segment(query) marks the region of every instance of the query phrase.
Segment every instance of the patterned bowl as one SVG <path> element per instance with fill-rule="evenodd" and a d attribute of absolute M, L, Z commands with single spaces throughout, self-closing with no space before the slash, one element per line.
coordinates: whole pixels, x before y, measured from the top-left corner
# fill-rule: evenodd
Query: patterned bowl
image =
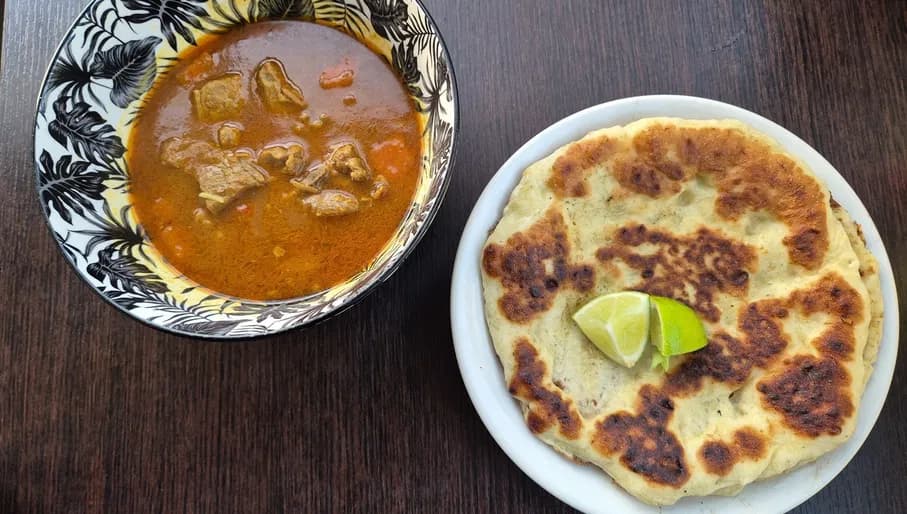
<path fill-rule="evenodd" d="M 98 294 L 126 313 L 157 328 L 184 335 L 212 338 L 246 338 L 282 331 L 312 323 L 351 306 L 395 271 L 427 230 L 445 195 L 455 144 L 458 117 L 456 87 L 450 58 L 435 24 L 419 0 L 94 0 L 72 25 L 53 58 L 40 91 L 35 124 L 36 179 L 39 197 L 51 230 L 65 257 Z M 421 174 L 411 205 L 394 236 L 367 269 L 336 286 L 305 297 L 280 301 L 248 301 L 218 293 L 190 280 L 167 263 L 151 243 L 132 212 L 128 191 L 130 178 L 124 159 L 129 129 L 156 77 L 171 67 L 181 51 L 204 34 L 219 33 L 241 24 L 280 18 L 303 18 L 330 25 L 368 42 L 396 69 L 413 97 L 423 121 Z"/>

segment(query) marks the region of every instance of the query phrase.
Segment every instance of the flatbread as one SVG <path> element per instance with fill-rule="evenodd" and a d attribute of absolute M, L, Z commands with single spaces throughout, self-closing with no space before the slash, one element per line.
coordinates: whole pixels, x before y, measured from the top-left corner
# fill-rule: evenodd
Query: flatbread
<path fill-rule="evenodd" d="M 861 228 L 849 215 L 843 208 L 832 199 L 832 211 L 837 220 L 842 224 L 860 263 L 859 272 L 869 294 L 870 306 L 870 318 L 868 330 L 868 340 L 863 352 L 863 360 L 865 368 L 864 383 L 869 379 L 878 354 L 882 335 L 883 307 L 883 301 L 877 261 L 868 249 Z"/>
<path fill-rule="evenodd" d="M 855 225 L 806 166 L 770 139 L 739 122 L 653 118 L 593 132 L 527 168 L 484 249 L 482 265 L 486 318 L 511 393 L 520 401 L 529 430 L 560 452 L 604 469 L 623 488 L 646 503 L 666 506 L 685 496 L 737 493 L 748 484 L 813 460 L 841 444 L 852 434 L 862 393 L 878 349 L 881 333 L 881 298 L 875 263 Z M 678 299 L 696 310 L 709 333 L 709 346 L 674 363 L 668 373 L 650 369 L 651 348 L 632 370 L 616 365 L 593 346 L 571 320 L 571 314 L 593 297 L 622 290 L 637 290 Z"/>

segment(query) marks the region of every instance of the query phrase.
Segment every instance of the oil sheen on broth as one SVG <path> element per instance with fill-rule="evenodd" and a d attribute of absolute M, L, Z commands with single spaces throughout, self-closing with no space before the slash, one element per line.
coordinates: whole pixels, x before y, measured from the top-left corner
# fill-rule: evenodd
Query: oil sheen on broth
<path fill-rule="evenodd" d="M 333 28 L 302 21 L 275 21 L 248 25 L 205 40 L 182 55 L 178 65 L 158 80 L 131 132 L 128 159 L 132 183 L 131 193 L 137 216 L 156 247 L 173 266 L 188 277 L 213 290 L 243 298 L 263 300 L 297 297 L 330 287 L 363 270 L 390 239 L 409 206 L 419 176 L 420 126 L 412 101 L 394 71 L 363 43 Z"/>

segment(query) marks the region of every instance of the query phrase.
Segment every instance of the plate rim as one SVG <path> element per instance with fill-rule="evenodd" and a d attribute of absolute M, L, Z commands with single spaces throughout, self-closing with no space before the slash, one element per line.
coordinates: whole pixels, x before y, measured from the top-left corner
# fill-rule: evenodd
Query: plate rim
<path fill-rule="evenodd" d="M 662 116 L 673 116 L 672 111 L 699 107 L 723 112 L 722 117 L 740 120 L 775 139 L 791 153 L 819 164 L 820 172 L 814 171 L 863 230 L 869 248 L 878 261 L 884 311 L 882 340 L 873 372 L 864 390 L 860 409 L 862 414 L 851 437 L 841 445 L 814 461 L 781 475 L 755 483 L 773 485 L 804 470 L 815 469 L 817 479 L 807 487 L 800 487 L 794 495 L 788 489 L 773 494 L 776 499 L 774 506 L 779 512 L 790 510 L 810 498 L 834 479 L 848 464 L 863 444 L 877 421 L 888 395 L 896 363 L 899 315 L 897 296 L 890 261 L 877 227 L 860 199 L 841 174 L 816 150 L 784 127 L 754 112 L 720 101 L 685 95 L 644 95 L 611 100 L 580 110 L 547 126 L 521 146 L 499 167 L 475 202 L 458 244 L 451 283 L 450 300 L 451 329 L 458 366 L 469 397 L 483 424 L 497 444 L 518 468 L 546 491 L 573 507 L 586 512 L 594 512 L 608 496 L 633 500 L 639 512 L 676 512 L 678 507 L 686 509 L 697 507 L 699 512 L 712 512 L 710 505 L 728 498 L 732 500 L 740 498 L 715 496 L 693 497 L 672 506 L 657 508 L 642 503 L 625 492 L 604 472 L 587 464 L 574 463 L 563 457 L 528 431 L 520 414 L 516 434 L 512 433 L 514 412 L 519 413 L 517 403 L 504 388 L 503 371 L 493 349 L 492 371 L 486 370 L 484 360 L 477 368 L 472 350 L 478 345 L 492 346 L 485 319 L 479 263 L 482 247 L 489 233 L 499 221 L 502 211 L 526 166 L 594 129 L 610 125 L 594 123 L 622 109 L 638 110 L 655 109 L 665 110 Z M 517 441 L 536 446 L 540 445 L 552 455 L 580 469 L 589 469 L 601 476 L 604 487 L 593 495 L 576 491 L 551 478 L 549 473 L 518 448 Z M 500 400 L 495 406 L 485 395 L 489 392 L 480 380 L 487 373 L 496 374 L 499 384 L 494 399 L 505 396 L 511 405 L 510 412 L 502 414 Z M 830 456 L 844 457 L 819 477 L 820 460 Z M 864 400 L 872 388 L 874 401 Z M 741 513 L 751 508 L 740 502 Z M 724 504 L 721 513 L 730 512 Z M 655 116 L 647 114 L 632 119 Z M 716 119 L 712 115 L 699 119 Z"/>

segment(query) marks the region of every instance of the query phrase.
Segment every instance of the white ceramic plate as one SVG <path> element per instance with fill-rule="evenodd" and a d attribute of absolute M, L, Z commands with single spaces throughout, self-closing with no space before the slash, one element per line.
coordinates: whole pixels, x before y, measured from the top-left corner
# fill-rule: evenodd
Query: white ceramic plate
<path fill-rule="evenodd" d="M 878 231 L 861 201 L 839 173 L 819 153 L 786 129 L 752 112 L 722 102 L 686 96 L 659 95 L 621 99 L 594 106 L 559 121 L 535 136 L 508 159 L 492 179 L 477 202 L 465 228 L 459 247 L 453 274 L 451 297 L 451 318 L 453 337 L 460 369 L 471 400 L 488 430 L 507 455 L 530 477 L 549 492 L 577 509 L 588 512 L 648 513 L 714 513 L 785 512 L 805 501 L 827 484 L 843 469 L 864 442 L 880 413 L 893 376 L 898 344 L 898 306 L 891 267 Z M 869 249 L 878 260 L 885 312 L 882 341 L 875 370 L 868 383 L 859 409 L 855 433 L 845 444 L 814 462 L 784 475 L 749 485 L 738 496 L 686 498 L 671 507 L 655 508 L 641 503 L 617 486 L 606 473 L 591 465 L 578 464 L 563 457 L 533 435 L 525 425 L 518 404 L 508 393 L 501 368 L 488 333 L 484 316 L 480 267 L 481 252 L 486 238 L 497 222 L 524 169 L 557 149 L 595 129 L 624 124 L 643 118 L 658 116 L 678 117 L 692 119 L 737 119 L 768 135 L 804 161 L 825 183 L 833 196 L 862 227 Z"/>

